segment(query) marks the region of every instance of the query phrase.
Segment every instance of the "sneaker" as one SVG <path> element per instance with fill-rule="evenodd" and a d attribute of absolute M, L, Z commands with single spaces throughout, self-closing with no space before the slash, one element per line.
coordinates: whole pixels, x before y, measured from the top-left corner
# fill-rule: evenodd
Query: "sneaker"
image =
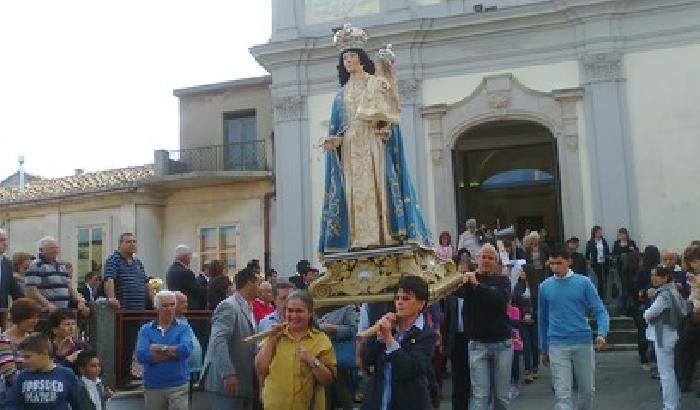
<path fill-rule="evenodd" d="M 647 363 L 643 363 L 642 365 L 641 363 L 641 368 L 645 371 L 649 372 L 651 370 L 651 366 Z"/>
<path fill-rule="evenodd" d="M 533 379 L 534 380 L 538 380 L 539 375 L 538 374 L 538 369 L 534 369 L 531 374 L 531 375 Z"/>
<path fill-rule="evenodd" d="M 513 384 L 510 386 L 509 393 L 509 399 L 512 400 L 516 399 L 518 397 L 520 393 L 518 388 L 517 385 Z"/>

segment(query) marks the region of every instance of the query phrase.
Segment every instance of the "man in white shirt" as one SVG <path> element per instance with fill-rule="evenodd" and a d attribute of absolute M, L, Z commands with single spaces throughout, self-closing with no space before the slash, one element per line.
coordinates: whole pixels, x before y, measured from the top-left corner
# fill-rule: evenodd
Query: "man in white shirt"
<path fill-rule="evenodd" d="M 481 246 L 479 242 L 479 238 L 477 230 L 477 222 L 475 218 L 470 218 L 472 219 L 467 220 L 466 225 L 467 230 L 462 233 L 459 238 L 458 245 L 458 249 L 467 249 L 470 253 L 472 260 L 474 261 L 476 260 L 476 256 Z"/>

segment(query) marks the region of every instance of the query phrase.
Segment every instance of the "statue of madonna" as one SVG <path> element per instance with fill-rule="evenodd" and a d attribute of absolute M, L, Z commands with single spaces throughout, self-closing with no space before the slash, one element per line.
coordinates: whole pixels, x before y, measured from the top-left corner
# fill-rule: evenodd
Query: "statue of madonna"
<path fill-rule="evenodd" d="M 425 248 L 433 248 L 432 236 L 427 228 L 412 185 L 406 163 L 399 124 L 400 114 L 399 98 L 394 67 L 394 56 L 390 45 L 380 51 L 375 64 L 365 51 L 366 35 L 364 31 L 347 24 L 335 33 L 334 40 L 340 51 L 338 72 L 341 88 L 333 101 L 328 137 L 324 140 L 325 158 L 325 186 L 319 252 L 324 254 L 413 243 Z"/>

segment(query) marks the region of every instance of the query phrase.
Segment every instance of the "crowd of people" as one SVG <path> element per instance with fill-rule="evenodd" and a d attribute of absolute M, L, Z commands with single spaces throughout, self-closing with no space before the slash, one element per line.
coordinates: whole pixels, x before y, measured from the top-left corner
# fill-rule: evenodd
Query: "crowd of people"
<path fill-rule="evenodd" d="M 540 364 L 551 368 L 555 409 L 592 408 L 595 400 L 595 351 L 606 348 L 610 322 L 608 308 L 633 318 L 638 329 L 639 363 L 660 381 L 664 409 L 680 409 L 680 392 L 690 389 L 700 348 L 700 243 L 693 243 L 681 254 L 648 245 L 641 251 L 623 227 L 611 250 L 600 227 L 594 227 L 581 254 L 577 237 L 557 246 L 542 231 L 525 232 L 521 240 L 514 230 L 490 231 L 471 218 L 454 248 L 448 232 L 440 234 L 437 255 L 454 261 L 463 278 L 462 286 L 443 300 L 430 302 L 427 282 L 416 276 L 403 277 L 394 290 L 394 301 L 316 309 L 307 288 L 321 273 L 305 259 L 298 262 L 295 275 L 285 281 L 273 269 L 263 274 L 258 260 L 252 260 L 230 280 L 224 262 L 213 259 L 197 274 L 192 268 L 192 250 L 183 244 L 175 248 L 173 262 L 165 274 L 165 289 L 155 289 L 136 254 L 137 238 L 128 232 L 120 235 L 118 248 L 105 261 L 104 274 L 89 272 L 79 290 L 72 285 L 72 266 L 60 260 L 58 242 L 50 237 L 41 238 L 36 258 L 25 252 L 0 260 L 0 302 L 12 298 L 8 321 L 0 338 L 0 403 L 9 409 L 105 409 L 113 392 L 102 383 L 100 358 L 78 330 L 78 321 L 89 316 L 95 303 L 101 302 L 120 310 L 155 309 L 156 319 L 126 327 L 122 368 L 143 379 L 145 406 L 149 409 L 186 409 L 190 406 L 192 383 L 200 385 L 214 409 L 353 409 L 359 402 L 362 409 L 426 409 L 439 407 L 448 361 L 452 380 L 452 409 L 514 409 L 522 386 L 538 382 Z M 189 322 L 185 313 L 195 310 L 213 310 L 209 323 Z M 0 229 L 0 255 L 7 250 L 8 235 Z M 268 336 L 259 344 L 244 341 L 265 330 Z M 589 317 L 595 318 L 595 333 L 589 325 Z"/>

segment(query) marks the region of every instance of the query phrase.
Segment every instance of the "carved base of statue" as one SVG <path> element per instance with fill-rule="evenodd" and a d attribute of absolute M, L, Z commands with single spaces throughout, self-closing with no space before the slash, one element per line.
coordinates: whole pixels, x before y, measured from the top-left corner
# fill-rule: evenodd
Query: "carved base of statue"
<path fill-rule="evenodd" d="M 422 248 L 416 245 L 403 245 L 405 246 L 387 247 L 370 250 L 332 254 L 326 255 L 324 263 L 327 273 L 310 285 L 309 289 L 316 307 L 338 306 L 364 302 L 392 301 L 394 288 L 402 276 L 407 275 L 419 276 L 426 280 L 429 286 L 431 301 L 439 300 L 450 294 L 462 284 L 462 277 L 458 272 L 453 261 L 440 259 L 433 250 Z"/>

